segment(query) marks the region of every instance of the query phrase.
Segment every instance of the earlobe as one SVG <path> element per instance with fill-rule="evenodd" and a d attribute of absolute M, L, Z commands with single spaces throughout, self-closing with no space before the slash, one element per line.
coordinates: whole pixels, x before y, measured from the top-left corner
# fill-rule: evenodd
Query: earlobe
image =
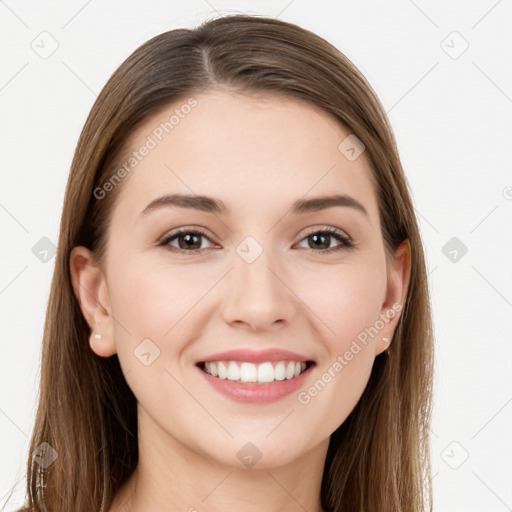
<path fill-rule="evenodd" d="M 73 289 L 83 314 L 92 331 L 89 343 L 92 350 L 98 355 L 104 357 L 109 357 L 117 352 L 113 332 L 113 321 L 110 311 L 110 305 L 105 277 L 97 264 L 93 253 L 88 249 L 82 246 L 78 246 L 73 248 L 70 254 L 70 272 Z M 102 336 L 97 337 L 98 333 Z"/>

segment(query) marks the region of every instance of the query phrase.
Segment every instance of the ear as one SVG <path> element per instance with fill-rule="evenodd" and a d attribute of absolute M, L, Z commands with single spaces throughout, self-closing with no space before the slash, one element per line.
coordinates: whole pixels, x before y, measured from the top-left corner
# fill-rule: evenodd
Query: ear
<path fill-rule="evenodd" d="M 93 352 L 102 357 L 109 357 L 117 352 L 114 336 L 113 321 L 105 277 L 97 264 L 93 253 L 88 249 L 82 246 L 78 246 L 73 248 L 70 254 L 70 271 L 74 293 L 78 301 L 83 314 L 92 331 L 89 343 Z M 96 339 L 95 334 L 101 334 L 101 339 Z"/>
<path fill-rule="evenodd" d="M 379 335 L 375 348 L 375 355 L 379 354 L 388 348 L 392 340 L 393 335 L 402 312 L 409 284 L 411 269 L 411 248 L 408 238 L 398 246 L 395 252 L 394 260 L 388 267 L 388 275 L 386 295 L 381 310 L 381 317 L 385 319 L 385 327 Z M 382 339 L 386 337 L 389 341 L 387 343 Z"/>

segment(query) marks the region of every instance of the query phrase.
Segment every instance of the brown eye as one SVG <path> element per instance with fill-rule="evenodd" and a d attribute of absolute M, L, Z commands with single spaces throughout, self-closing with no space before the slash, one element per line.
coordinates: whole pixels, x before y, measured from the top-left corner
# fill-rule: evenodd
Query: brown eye
<path fill-rule="evenodd" d="M 307 248 L 319 253 L 323 254 L 346 249 L 352 248 L 353 245 L 349 238 L 334 228 L 329 228 L 313 232 L 306 236 L 303 240 L 307 240 L 308 244 Z M 332 240 L 335 240 L 339 243 L 335 246 L 331 247 Z"/>
<path fill-rule="evenodd" d="M 202 239 L 206 239 L 211 243 L 210 239 L 203 233 L 199 231 L 185 230 L 181 230 L 172 233 L 166 236 L 158 245 L 163 246 L 174 252 L 185 252 L 194 253 L 203 249 L 202 244 Z M 171 245 L 171 242 L 177 242 L 177 245 Z"/>
<path fill-rule="evenodd" d="M 180 234 L 175 237 L 179 242 L 178 244 L 181 249 L 199 249 L 201 246 L 201 235 L 193 233 L 189 233 L 185 234 Z"/>
<path fill-rule="evenodd" d="M 319 234 L 308 235 L 310 236 L 308 238 L 311 242 L 310 247 L 313 248 L 322 249 L 326 249 L 330 248 L 331 235 L 328 235 L 319 233 Z"/>

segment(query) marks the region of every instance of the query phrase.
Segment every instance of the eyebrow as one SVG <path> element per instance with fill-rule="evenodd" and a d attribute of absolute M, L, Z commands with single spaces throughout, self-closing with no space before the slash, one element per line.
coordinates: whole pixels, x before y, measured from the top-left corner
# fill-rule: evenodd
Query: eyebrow
<path fill-rule="evenodd" d="M 206 196 L 200 195 L 171 194 L 160 197 L 150 202 L 141 213 L 139 217 L 144 217 L 153 211 L 163 208 L 170 208 L 175 207 L 192 209 L 215 214 L 228 215 L 230 211 L 222 200 Z M 369 217 L 368 211 L 361 203 L 351 196 L 344 194 L 335 194 L 337 195 L 324 196 L 308 199 L 299 199 L 293 203 L 290 214 L 301 214 L 315 212 L 334 207 L 348 207 L 356 210 Z"/>

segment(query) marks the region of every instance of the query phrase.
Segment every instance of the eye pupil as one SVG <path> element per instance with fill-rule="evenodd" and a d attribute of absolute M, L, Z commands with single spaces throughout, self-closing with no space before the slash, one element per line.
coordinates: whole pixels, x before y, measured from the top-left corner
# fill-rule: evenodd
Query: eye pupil
<path fill-rule="evenodd" d="M 200 240 L 198 241 L 197 241 L 200 237 L 202 235 L 192 234 L 186 234 L 179 237 L 178 240 L 180 240 L 180 248 L 185 249 L 195 248 L 196 247 L 191 247 L 194 245 L 198 245 L 197 249 L 198 248 L 200 248 L 201 244 Z M 181 240 L 185 240 L 184 244 L 181 243 Z M 196 240 L 195 242 L 194 240 L 195 238 Z"/>
<path fill-rule="evenodd" d="M 315 240 L 315 244 L 321 238 L 327 239 L 331 237 L 328 235 L 319 234 L 315 234 L 310 236 L 311 239 Z M 324 248 L 329 248 L 330 243 L 324 244 L 320 243 L 320 245 L 326 245 L 326 247 Z M 318 249 L 318 244 L 316 246 Z"/>

